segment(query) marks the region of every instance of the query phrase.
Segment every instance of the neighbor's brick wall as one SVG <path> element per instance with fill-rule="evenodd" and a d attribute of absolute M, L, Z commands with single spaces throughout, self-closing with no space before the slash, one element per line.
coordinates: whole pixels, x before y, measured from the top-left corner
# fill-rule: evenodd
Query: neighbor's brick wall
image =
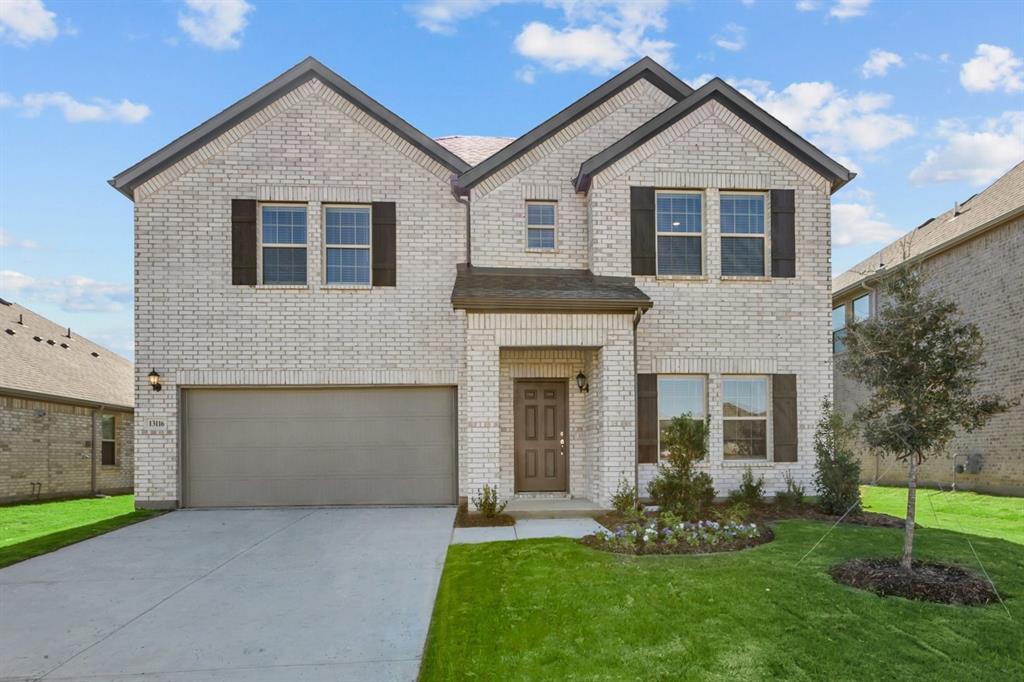
<path fill-rule="evenodd" d="M 92 452 L 94 408 L 52 402 L 0 396 L 0 503 L 33 499 L 92 495 Z M 105 467 L 99 464 L 99 448 L 96 449 L 97 493 L 131 492 L 133 464 L 133 417 L 131 412 L 110 412 L 116 415 L 118 456 L 116 466 Z M 96 438 L 100 437 L 99 426 L 97 422 Z"/>
<path fill-rule="evenodd" d="M 218 385 L 457 384 L 464 324 L 449 302 L 457 262 L 464 261 L 464 208 L 451 197 L 448 171 L 315 80 L 309 82 L 136 190 L 136 303 L 138 450 L 135 493 L 142 503 L 160 504 L 178 500 L 178 445 L 179 387 Z M 308 206 L 307 287 L 231 286 L 231 199 L 297 202 Z M 397 210 L 397 287 L 345 289 L 323 286 L 321 209 L 326 202 L 395 201 Z M 153 367 L 161 372 L 162 392 L 149 389 L 145 377 Z"/>
<path fill-rule="evenodd" d="M 930 286 L 957 304 L 964 320 L 977 324 L 984 340 L 986 366 L 980 373 L 979 392 L 1000 394 L 1008 397 L 1024 393 L 1024 239 L 1024 220 L 1018 218 L 925 261 Z M 953 483 L 953 456 L 975 453 L 982 454 L 982 470 L 977 474 L 957 474 L 957 488 L 1014 495 L 1024 494 L 1024 406 L 1018 406 L 1007 413 L 994 417 L 988 425 L 973 434 L 962 434 L 953 440 L 945 452 L 926 461 L 918 471 L 921 485 L 947 488 Z M 862 462 L 862 480 L 901 485 L 906 485 L 906 466 L 875 455 L 862 445 L 858 449 Z M 849 417 L 868 394 L 867 388 L 846 376 L 837 368 L 835 374 L 835 400 L 838 409 Z M 835 303 L 848 302 L 855 295 Z"/>
<path fill-rule="evenodd" d="M 610 145 L 673 104 L 675 100 L 645 80 L 639 80 L 482 182 L 472 190 L 472 257 L 474 265 L 496 267 L 589 268 L 589 244 L 586 196 L 575 192 L 572 182 L 582 162 Z M 528 200 L 556 201 L 556 252 L 526 251 L 526 204 Z"/>
<path fill-rule="evenodd" d="M 640 373 L 705 375 L 708 382 L 708 405 L 711 422 L 708 462 L 702 467 L 711 473 L 720 496 L 737 487 L 747 463 L 723 461 L 722 408 L 722 376 L 729 374 L 796 374 L 798 402 L 798 462 L 784 463 L 758 462 L 749 463 L 755 474 L 764 476 L 769 494 L 784 488 L 783 475 L 788 471 L 811 492 L 810 482 L 813 471 L 813 434 L 821 399 L 832 394 L 830 331 L 830 194 L 826 181 L 715 102 L 708 103 L 596 176 L 590 195 L 595 274 L 628 276 L 630 272 L 630 186 L 695 189 L 703 193 L 705 232 L 704 276 L 696 279 L 637 276 L 637 285 L 655 301 L 638 327 L 638 364 Z M 797 277 L 736 280 L 720 277 L 719 190 L 795 189 L 796 195 Z M 655 472 L 655 465 L 641 465 L 639 487 L 642 494 Z M 770 274 L 770 238 L 765 268 Z"/>

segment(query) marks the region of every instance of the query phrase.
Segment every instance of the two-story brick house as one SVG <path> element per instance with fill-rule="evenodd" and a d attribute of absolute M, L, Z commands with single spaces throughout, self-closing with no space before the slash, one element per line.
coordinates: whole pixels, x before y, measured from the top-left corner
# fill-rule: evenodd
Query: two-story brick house
<path fill-rule="evenodd" d="M 139 505 L 157 507 L 336 504 L 447 504 L 496 484 L 502 496 L 567 495 L 606 505 L 621 479 L 644 486 L 657 469 L 659 420 L 686 412 L 711 419 L 710 455 L 705 465 L 723 495 L 750 465 L 776 491 L 786 471 L 808 482 L 813 464 L 811 440 L 821 398 L 832 394 L 830 327 L 830 195 L 854 176 L 719 79 L 694 90 L 651 60 L 643 59 L 518 139 L 429 138 L 312 58 L 306 60 L 110 182 L 135 202 L 137 371 L 136 494 Z M 157 372 L 162 391 L 150 388 L 149 373 Z"/>

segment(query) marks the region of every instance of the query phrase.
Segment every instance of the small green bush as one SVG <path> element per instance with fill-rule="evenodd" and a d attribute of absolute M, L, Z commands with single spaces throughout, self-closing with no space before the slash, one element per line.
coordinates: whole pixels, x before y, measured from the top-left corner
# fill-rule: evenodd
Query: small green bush
<path fill-rule="evenodd" d="M 485 484 L 482 489 L 479 495 L 473 498 L 473 503 L 479 512 L 488 518 L 492 518 L 503 512 L 509 501 L 499 502 L 497 488 Z"/>
<path fill-rule="evenodd" d="M 636 485 L 631 485 L 623 476 L 619 482 L 618 487 L 612 498 L 613 508 L 617 511 L 624 514 L 635 511 L 639 508 L 639 501 Z"/>
<path fill-rule="evenodd" d="M 746 502 L 736 501 L 723 508 L 716 510 L 715 515 L 718 521 L 724 524 L 745 524 L 750 515 L 751 509 Z"/>
<path fill-rule="evenodd" d="M 814 440 L 814 447 L 816 455 L 816 468 L 814 476 L 814 484 L 817 490 L 819 507 L 824 513 L 835 515 L 859 512 L 861 507 L 859 484 L 860 474 L 860 464 L 852 452 L 853 427 L 838 413 L 834 411 L 831 401 L 826 397 L 822 402 L 822 414 L 817 425 Z"/>
<path fill-rule="evenodd" d="M 806 495 L 804 486 L 797 483 L 791 472 L 787 471 L 784 476 L 786 484 L 786 489 L 775 494 L 775 501 L 779 506 L 788 509 L 796 508 L 804 504 Z"/>
<path fill-rule="evenodd" d="M 659 506 L 662 512 L 669 512 L 685 519 L 701 519 L 713 502 L 715 495 L 712 477 L 705 472 L 695 472 L 695 464 L 707 456 L 709 421 L 696 420 L 685 414 L 672 419 L 661 433 L 661 443 L 667 454 L 665 460 L 660 464 L 658 476 L 648 484 L 648 490 L 653 502 Z"/>
<path fill-rule="evenodd" d="M 764 502 L 764 477 L 760 475 L 755 482 L 751 468 L 747 467 L 742 477 L 740 487 L 729 494 L 730 499 L 734 502 L 741 502 L 746 504 L 751 507 L 761 506 Z"/>

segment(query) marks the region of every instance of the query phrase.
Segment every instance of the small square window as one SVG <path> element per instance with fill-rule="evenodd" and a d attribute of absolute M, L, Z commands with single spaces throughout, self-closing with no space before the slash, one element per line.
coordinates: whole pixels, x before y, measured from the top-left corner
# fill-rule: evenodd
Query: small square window
<path fill-rule="evenodd" d="M 556 204 L 549 202 L 527 202 L 527 248 L 533 250 L 554 250 L 556 246 Z"/>

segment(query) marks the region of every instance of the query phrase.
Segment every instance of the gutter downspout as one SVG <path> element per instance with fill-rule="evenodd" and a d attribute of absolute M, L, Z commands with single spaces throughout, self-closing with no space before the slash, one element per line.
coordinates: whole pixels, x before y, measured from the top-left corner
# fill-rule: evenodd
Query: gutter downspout
<path fill-rule="evenodd" d="M 641 497 L 641 493 L 639 489 L 639 463 L 638 459 L 639 441 L 639 432 L 637 427 L 639 406 L 638 405 L 638 359 L 637 350 L 638 346 L 637 333 L 638 326 L 646 310 L 638 307 L 633 314 L 633 368 L 634 390 L 634 486 L 637 491 L 637 495 L 638 501 Z"/>
<path fill-rule="evenodd" d="M 457 201 L 465 206 L 466 262 L 467 267 L 471 267 L 471 204 L 470 191 L 461 187 L 457 183 L 457 176 L 453 175 L 451 181 L 452 194 Z"/>

